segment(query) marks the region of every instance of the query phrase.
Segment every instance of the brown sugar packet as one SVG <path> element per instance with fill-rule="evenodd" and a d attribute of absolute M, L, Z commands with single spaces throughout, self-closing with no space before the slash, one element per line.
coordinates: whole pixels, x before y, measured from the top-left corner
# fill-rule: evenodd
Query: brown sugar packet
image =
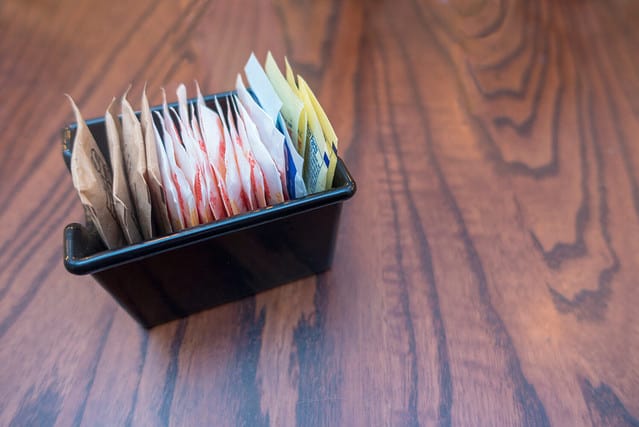
<path fill-rule="evenodd" d="M 130 193 L 125 168 L 121 145 L 121 138 L 122 132 L 119 119 L 115 107 L 115 98 L 113 98 L 105 114 L 106 131 L 112 170 L 113 174 L 113 198 L 115 209 L 119 223 L 127 243 L 131 244 L 141 242 L 142 238 L 135 214 L 135 210 Z"/>
<path fill-rule="evenodd" d="M 153 218 L 157 227 L 157 234 L 162 235 L 171 234 L 172 228 L 167 207 L 159 163 L 154 127 L 148 99 L 146 93 L 146 84 L 142 95 L 140 121 L 143 134 L 146 154 L 146 172 L 145 177 L 149 187 L 151 197 Z"/>
<path fill-rule="evenodd" d="M 74 186 L 78 192 L 88 218 L 94 225 L 107 248 L 112 249 L 123 246 L 125 242 L 117 217 L 112 196 L 112 176 L 110 168 L 77 107 L 71 97 L 67 95 L 75 115 L 77 126 L 71 159 L 71 173 Z"/>
<path fill-rule="evenodd" d="M 126 98 L 128 91 L 123 96 L 121 101 L 122 117 L 123 152 L 129 186 L 141 232 L 145 241 L 154 237 L 152 225 L 152 209 L 150 193 L 145 177 L 146 171 L 146 156 L 143 136 L 140 123 L 137 118 L 133 109 Z"/>

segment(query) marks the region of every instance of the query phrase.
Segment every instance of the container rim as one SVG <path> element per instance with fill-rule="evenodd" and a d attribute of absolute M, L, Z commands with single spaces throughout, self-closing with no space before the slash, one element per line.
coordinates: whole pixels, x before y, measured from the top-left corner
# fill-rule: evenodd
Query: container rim
<path fill-rule="evenodd" d="M 78 275 L 92 274 L 97 272 L 133 262 L 148 257 L 195 244 L 199 242 L 270 222 L 344 201 L 352 197 L 356 191 L 356 185 L 342 160 L 338 158 L 336 173 L 344 177 L 344 184 L 334 188 L 293 200 L 288 201 L 272 206 L 186 229 L 179 232 L 111 250 L 106 250 L 92 254 L 80 254 L 78 251 L 85 227 L 77 223 L 68 224 L 64 230 L 64 265 L 69 272 Z"/>

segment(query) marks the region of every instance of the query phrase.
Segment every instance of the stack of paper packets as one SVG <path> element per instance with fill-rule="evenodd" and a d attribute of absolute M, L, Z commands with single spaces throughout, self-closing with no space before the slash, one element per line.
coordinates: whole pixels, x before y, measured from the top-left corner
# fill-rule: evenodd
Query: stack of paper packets
<path fill-rule="evenodd" d="M 112 249 L 272 205 L 331 188 L 337 160 L 337 137 L 321 106 L 304 80 L 299 75 L 296 82 L 291 66 L 286 61 L 286 78 L 269 52 L 263 68 L 252 54 L 244 69 L 251 90 L 247 90 L 241 76 L 237 77 L 236 92 L 229 97 L 216 99 L 213 105 L 207 105 L 196 82 L 197 99 L 189 103 L 186 88 L 182 83 L 177 89 L 178 109 L 168 107 L 164 91 L 163 107 L 152 112 L 144 89 L 138 118 L 127 98 L 127 93 L 121 98 L 119 118 L 115 98 L 107 108 L 105 119 L 109 156 L 109 162 L 105 159 L 74 102 L 69 98 L 76 116 L 77 126 L 71 162 L 72 178 L 88 217 L 107 247 Z"/>

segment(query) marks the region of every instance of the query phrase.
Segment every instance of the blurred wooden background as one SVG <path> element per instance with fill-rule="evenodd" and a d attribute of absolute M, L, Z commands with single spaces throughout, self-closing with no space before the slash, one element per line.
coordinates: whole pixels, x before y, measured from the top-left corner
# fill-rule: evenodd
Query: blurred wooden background
<path fill-rule="evenodd" d="M 0 7 L 0 425 L 280 426 L 483 425 L 639 425 L 639 143 L 639 3 L 634 1 L 536 0 L 292 1 L 261 2 L 5 0 Z M 90 277 L 70 276 L 62 266 L 62 230 L 65 224 L 82 219 L 81 206 L 62 161 L 60 129 L 73 118 L 62 93 L 72 94 L 86 117 L 101 116 L 110 100 L 133 82 L 132 99 L 137 99 L 148 80 L 153 104 L 159 102 L 161 84 L 173 94 L 177 83 L 198 80 L 207 93 L 229 90 L 252 50 L 262 59 L 269 48 L 279 59 L 286 55 L 316 91 L 340 137 L 341 154 L 360 185 L 357 196 L 345 205 L 334 266 L 330 272 L 144 332 Z"/>

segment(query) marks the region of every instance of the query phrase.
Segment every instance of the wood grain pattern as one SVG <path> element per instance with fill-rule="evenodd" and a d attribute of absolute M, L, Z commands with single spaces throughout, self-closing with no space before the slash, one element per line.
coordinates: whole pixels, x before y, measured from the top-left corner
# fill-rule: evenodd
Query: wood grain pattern
<path fill-rule="evenodd" d="M 92 2 L 8 0 L 0 3 L 0 130 L 0 425 L 162 425 L 329 426 L 413 425 L 638 426 L 639 418 L 639 324 L 637 320 L 639 261 L 639 66 L 637 56 L 639 4 L 631 1 L 472 0 L 208 2 Z M 90 277 L 73 277 L 62 268 L 61 233 L 65 224 L 82 219 L 80 205 L 60 156 L 60 128 L 72 119 L 62 93 L 71 93 L 86 117 L 100 116 L 110 100 L 133 81 L 132 100 L 149 82 L 152 103 L 160 102 L 160 84 L 173 93 L 178 82 L 198 80 L 208 93 L 229 89 L 251 50 L 263 57 L 267 50 L 288 58 L 315 89 L 340 137 L 341 154 L 358 182 L 360 190 L 344 209 L 334 266 L 330 272 L 147 331 L 141 330 Z"/>

